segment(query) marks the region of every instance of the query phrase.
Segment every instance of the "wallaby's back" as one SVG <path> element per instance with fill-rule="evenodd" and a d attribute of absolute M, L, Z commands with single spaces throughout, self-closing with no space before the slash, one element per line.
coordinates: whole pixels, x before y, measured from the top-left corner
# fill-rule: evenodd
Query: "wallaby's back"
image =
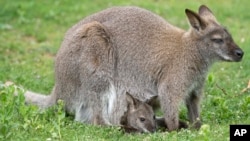
<path fill-rule="evenodd" d="M 184 31 L 168 23 L 161 17 L 151 12 L 141 8 L 129 6 L 127 7 L 113 7 L 87 17 L 75 25 L 67 31 L 65 38 L 57 55 L 56 66 L 56 79 L 69 79 L 64 81 L 56 80 L 59 83 L 67 82 L 67 84 L 61 84 L 64 88 L 70 90 L 80 83 L 79 76 L 81 70 L 81 66 L 87 68 L 89 64 L 85 66 L 84 65 L 76 61 L 80 59 L 91 62 L 92 65 L 94 61 L 89 61 L 89 58 L 94 58 L 94 60 L 99 57 L 102 62 L 97 65 L 95 63 L 95 74 L 99 71 L 105 71 L 104 73 L 100 74 L 102 78 L 107 79 L 106 81 L 113 81 L 115 77 L 127 84 L 122 86 L 126 89 L 129 87 L 131 93 L 144 94 L 138 87 L 152 87 L 152 83 L 147 83 L 150 81 L 154 81 L 158 76 L 159 70 L 162 66 L 171 64 L 172 58 L 176 56 L 171 55 L 175 50 L 174 46 L 180 42 L 176 40 L 181 35 L 176 33 L 184 33 Z M 103 27 L 107 36 L 107 45 L 93 46 L 89 46 L 80 41 L 76 42 L 75 36 L 80 32 L 81 28 L 90 23 L 95 22 L 95 21 L 99 22 Z M 87 55 L 90 51 L 86 54 L 86 50 L 95 50 L 93 55 Z M 137 83 L 130 82 L 136 79 L 142 80 L 147 79 L 147 81 L 141 81 Z M 145 100 L 148 98 L 142 95 L 139 98 Z M 157 65 L 158 61 L 167 63 Z M 76 84 L 68 86 L 68 82 Z M 162 52 L 162 49 L 168 50 L 168 52 Z M 154 91 L 149 93 L 155 95 Z M 81 58 L 85 53 L 86 56 Z M 152 55 L 153 54 L 158 54 L 158 56 Z M 152 66 L 157 66 L 153 68 Z"/>

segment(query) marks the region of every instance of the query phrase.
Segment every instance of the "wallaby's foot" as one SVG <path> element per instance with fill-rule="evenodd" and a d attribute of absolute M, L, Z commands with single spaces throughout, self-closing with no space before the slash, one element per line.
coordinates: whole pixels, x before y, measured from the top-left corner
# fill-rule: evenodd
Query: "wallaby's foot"
<path fill-rule="evenodd" d="M 104 119 L 99 115 L 97 115 L 93 118 L 92 123 L 92 124 L 97 125 L 107 125 L 107 123 L 105 123 Z"/>
<path fill-rule="evenodd" d="M 203 123 L 199 120 L 196 121 L 191 124 L 191 128 L 194 129 L 199 130 L 202 124 Z"/>
<path fill-rule="evenodd" d="M 168 128 L 166 124 L 165 125 L 165 121 L 163 117 L 158 117 L 157 116 L 156 121 L 158 128 L 160 128 L 164 130 L 164 131 L 168 131 Z M 184 129 L 183 128 L 185 129 L 188 128 L 188 124 L 186 122 L 179 120 L 179 125 L 178 130 L 180 129 Z"/>

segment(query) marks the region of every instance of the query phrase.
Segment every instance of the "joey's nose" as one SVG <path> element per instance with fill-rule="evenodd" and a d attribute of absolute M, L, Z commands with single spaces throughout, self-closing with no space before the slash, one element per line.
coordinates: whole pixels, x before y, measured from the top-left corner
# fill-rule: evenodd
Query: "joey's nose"
<path fill-rule="evenodd" d="M 152 133 L 156 132 L 156 128 L 152 128 L 154 129 L 150 129 L 149 132 Z"/>
<path fill-rule="evenodd" d="M 149 131 L 152 133 L 156 132 L 156 126 L 155 126 Z"/>

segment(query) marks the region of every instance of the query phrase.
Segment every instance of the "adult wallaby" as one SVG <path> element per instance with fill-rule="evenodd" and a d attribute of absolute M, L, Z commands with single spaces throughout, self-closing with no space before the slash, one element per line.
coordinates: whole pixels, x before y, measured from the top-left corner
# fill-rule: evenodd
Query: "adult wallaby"
<path fill-rule="evenodd" d="M 68 30 L 56 58 L 55 67 L 55 85 L 52 94 L 44 97 L 42 101 L 39 101 L 39 106 L 46 107 L 54 103 L 59 99 L 65 100 L 67 111 L 74 113 L 76 120 L 83 121 L 90 121 L 95 113 L 102 113 L 105 122 L 116 123 L 126 110 L 124 107 L 125 97 L 125 92 L 127 91 L 140 100 L 145 101 L 153 96 L 158 96 L 161 108 L 164 113 L 164 121 L 169 131 L 179 128 L 179 105 L 183 99 L 186 103 L 190 122 L 195 123 L 195 127 L 199 128 L 201 124 L 200 120 L 199 103 L 202 95 L 202 91 L 207 72 L 210 66 L 217 61 L 224 61 L 237 62 L 241 60 L 243 56 L 243 52 L 234 42 L 231 36 L 227 30 L 217 22 L 216 18 L 208 7 L 201 5 L 198 13 L 186 9 L 185 11 L 191 27 L 188 31 L 183 30 L 170 24 L 162 18 L 147 10 L 136 7 L 113 7 L 87 17 Z M 101 99 L 101 102 L 96 103 L 97 99 Z"/>

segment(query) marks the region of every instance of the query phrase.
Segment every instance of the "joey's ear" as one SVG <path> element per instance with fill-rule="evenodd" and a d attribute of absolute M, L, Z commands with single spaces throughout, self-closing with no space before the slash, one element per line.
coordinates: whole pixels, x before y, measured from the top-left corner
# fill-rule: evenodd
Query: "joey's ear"
<path fill-rule="evenodd" d="M 152 97 L 146 100 L 146 103 L 152 107 L 154 111 L 160 107 L 159 97 L 157 96 L 152 96 Z"/>
<path fill-rule="evenodd" d="M 127 99 L 128 107 L 133 110 L 134 110 L 138 107 L 139 101 L 140 100 L 138 100 L 131 95 L 130 93 L 126 92 L 126 101 Z"/>
<path fill-rule="evenodd" d="M 203 17 L 207 19 L 210 19 L 214 21 L 216 21 L 216 19 L 213 13 L 207 6 L 203 5 L 202 4 L 199 8 L 199 14 L 202 18 Z"/>
<path fill-rule="evenodd" d="M 196 30 L 198 31 L 202 30 L 206 28 L 206 22 L 196 13 L 188 9 L 186 9 L 185 12 L 189 21 L 190 25 Z"/>
<path fill-rule="evenodd" d="M 157 96 L 152 96 L 152 97 L 146 100 L 146 103 L 150 105 L 154 103 L 158 100 L 158 96 L 156 95 Z"/>

